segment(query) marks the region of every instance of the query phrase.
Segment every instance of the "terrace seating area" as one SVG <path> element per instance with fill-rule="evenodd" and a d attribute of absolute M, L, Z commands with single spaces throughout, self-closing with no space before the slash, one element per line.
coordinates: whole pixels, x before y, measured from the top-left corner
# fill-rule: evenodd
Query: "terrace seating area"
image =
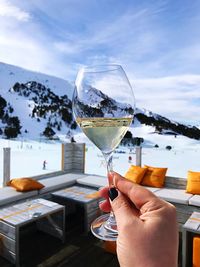
<path fill-rule="evenodd" d="M 74 266 L 72 267 L 81 266 L 87 267 L 94 266 L 118 266 L 116 255 L 106 252 L 103 248 L 103 242 L 95 238 L 89 233 L 88 234 L 77 231 L 74 235 L 74 229 L 68 228 L 72 230 L 66 232 L 66 241 L 63 245 L 56 239 L 41 232 L 41 239 L 37 234 L 38 240 L 35 235 L 32 236 L 33 241 L 29 241 L 29 250 L 27 251 L 27 245 L 22 246 L 22 250 L 20 253 L 24 255 L 23 259 L 24 263 L 22 266 Z M 0 207 L 3 208 L 13 203 L 20 202 L 27 199 L 42 198 L 52 200 L 52 193 L 59 190 L 75 185 L 85 186 L 98 189 L 103 186 L 107 185 L 107 178 L 105 177 L 94 175 L 84 173 L 84 146 L 79 146 L 80 144 L 69 144 L 63 153 L 62 171 L 41 176 L 31 177 L 45 185 L 41 190 L 34 190 L 27 192 L 18 192 L 13 188 L 9 186 L 0 189 Z M 160 198 L 170 202 L 176 206 L 179 225 L 180 239 L 183 225 L 194 211 L 200 212 L 200 195 L 195 195 L 185 192 L 186 184 L 186 180 L 180 178 L 166 177 L 164 188 L 146 187 Z M 30 265 L 30 260 L 25 259 L 29 256 L 31 244 L 35 243 L 39 242 L 41 243 L 35 246 L 41 247 L 41 251 L 34 260 Z M 0 266 L 4 267 L 13 266 L 2 258 L 0 258 Z M 55 244 L 48 249 L 42 250 L 42 246 L 49 246 L 49 244 Z M 41 265 L 41 263 L 46 261 L 52 261 L 52 263 Z M 98 256 L 98 263 L 95 261 Z M 68 223 L 71 224 L 70 217 Z M 92 255 L 97 255 L 92 258 L 91 259 Z M 27 243 L 25 239 L 24 244 Z"/>
<path fill-rule="evenodd" d="M 119 266 L 116 255 L 106 252 L 103 247 L 103 242 L 94 237 L 89 233 L 87 234 L 80 230 L 69 227 L 69 232 L 67 229 L 68 225 L 73 222 L 68 221 L 66 228 L 66 242 L 63 244 L 57 239 L 47 234 L 41 232 L 37 232 L 37 235 L 34 235 L 35 227 L 27 229 L 29 236 L 28 245 L 26 238 L 22 238 L 21 243 L 22 243 L 20 255 L 22 255 L 22 266 L 26 267 L 37 266 L 70 266 L 74 267 L 79 266 L 89 267 L 94 266 L 114 266 Z M 68 173 L 62 174 L 51 177 L 39 179 L 39 181 L 44 182 L 47 188 L 44 190 L 34 192 L 34 194 L 24 193 L 15 194 L 16 192 L 13 188 L 9 188 L 13 195 L 11 199 L 11 193 L 8 198 L 4 197 L 4 208 L 6 204 L 13 203 L 13 198 L 18 196 L 18 200 L 19 202 L 27 197 L 30 198 L 34 198 L 39 196 L 49 199 L 51 198 L 51 193 L 57 190 L 76 184 L 83 186 L 89 186 L 93 188 L 98 188 L 107 185 L 107 178 L 100 176 L 76 173 Z M 6 260 L 0 257 L 0 267 L 10 267 L 14 266 Z M 34 247 L 37 247 L 38 252 L 36 257 L 30 262 L 31 254 L 30 256 L 31 251 L 34 251 Z M 182 202 L 184 197 L 183 190 L 180 189 L 180 198 L 177 199 L 177 195 L 173 195 L 176 201 Z M 158 190 L 154 188 L 148 188 L 155 193 L 162 192 L 163 189 Z M 0 189 L 0 191 L 9 190 L 6 186 L 4 189 Z M 96 257 L 98 257 L 98 262 L 96 262 Z M 33 234 L 29 235 L 32 230 Z M 176 188 L 171 190 L 177 190 Z M 189 205 L 185 203 L 184 205 Z"/>
<path fill-rule="evenodd" d="M 103 243 L 88 233 L 88 235 L 82 232 L 76 232 L 76 234 L 73 232 L 67 232 L 65 244 L 61 244 L 59 240 L 43 233 L 40 233 L 36 235 L 32 235 L 33 241 L 29 241 L 28 250 L 27 248 L 26 241 L 24 241 L 24 249 L 22 244 L 22 250 L 24 265 L 22 266 L 36 266 L 43 261 L 47 261 L 48 257 L 52 264 L 48 266 L 80 266 L 81 262 L 85 262 L 84 266 L 105 266 L 109 263 L 110 266 L 118 266 L 116 255 L 106 252 L 103 248 Z M 51 177 L 38 179 L 45 184 L 46 190 L 43 189 L 35 191 L 25 192 L 26 193 L 17 192 L 11 187 L 0 189 L 0 191 L 7 192 L 11 192 L 7 198 L 5 194 L 0 194 L 3 204 L 3 208 L 7 204 L 13 203 L 14 199 L 20 201 L 27 198 L 43 197 L 51 200 L 51 193 L 57 190 L 76 184 L 83 186 L 89 186 L 93 188 L 98 188 L 107 185 L 107 177 L 77 173 L 57 173 L 57 175 Z M 200 212 L 200 205 L 198 201 L 196 206 L 192 204 L 192 197 L 197 198 L 189 194 L 185 193 L 183 189 L 165 188 L 161 189 L 148 187 L 149 191 L 150 190 L 160 197 L 175 204 L 177 208 L 178 217 L 180 225 L 180 231 L 181 229 L 181 225 L 184 224 L 193 211 L 195 210 Z M 40 251 L 34 262 L 31 261 L 33 265 L 30 265 L 30 258 L 28 259 L 31 249 L 30 244 L 34 244 L 35 241 L 35 244 L 40 243 L 37 247 L 41 247 Z M 88 262 L 88 255 L 92 253 L 101 257 L 101 261 L 98 260 L 98 264 L 94 264 L 95 258 Z M 0 266 L 4 267 L 13 266 L 2 258 L 0 258 Z M 46 243 L 55 244 L 49 248 L 51 249 L 42 249 L 42 245 L 43 241 L 46 247 Z M 55 261 L 59 261 L 59 265 L 54 265 Z M 168 178 L 167 181 L 172 179 Z M 87 246 L 88 250 L 85 250 Z M 37 266 L 43 266 L 42 264 Z"/>
<path fill-rule="evenodd" d="M 46 178 L 46 176 L 40 178 L 39 180 L 45 187 L 40 190 L 36 190 L 25 192 L 17 192 L 14 188 L 6 186 L 6 187 L 0 189 L 0 206 L 4 206 L 14 202 L 20 201 L 29 198 L 34 198 L 43 197 L 49 199 L 51 193 L 57 190 L 68 187 L 77 183 L 81 185 L 97 188 L 107 185 L 107 178 L 95 175 L 79 173 L 67 173 L 61 172 L 57 173 L 51 177 Z M 163 199 L 172 203 L 176 206 L 177 210 L 178 220 L 181 226 L 184 224 L 193 211 L 200 211 L 200 195 L 195 195 L 185 192 L 184 185 L 187 182 L 181 179 L 170 177 L 166 177 L 166 184 L 164 188 L 147 187 L 147 189 L 151 190 L 154 194 Z"/>

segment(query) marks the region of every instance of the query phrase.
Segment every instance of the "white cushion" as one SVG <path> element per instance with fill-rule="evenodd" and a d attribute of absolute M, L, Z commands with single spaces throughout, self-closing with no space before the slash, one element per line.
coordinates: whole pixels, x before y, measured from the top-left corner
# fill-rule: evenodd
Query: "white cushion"
<path fill-rule="evenodd" d="M 160 188 L 152 187 L 144 186 L 145 188 L 154 193 L 155 192 L 159 190 L 160 190 Z"/>
<path fill-rule="evenodd" d="M 38 195 L 38 191 L 36 190 L 25 192 L 20 192 L 16 191 L 13 187 L 7 186 L 0 189 L 0 206 L 8 204 L 12 202 L 20 200 L 31 197 L 36 196 Z"/>
<path fill-rule="evenodd" d="M 163 188 L 155 192 L 155 195 L 167 201 L 175 203 L 184 204 L 189 204 L 189 199 L 194 195 L 185 192 L 185 190 L 181 189 L 180 189 Z"/>
<path fill-rule="evenodd" d="M 86 176 L 83 174 L 72 173 L 68 173 L 63 175 L 47 178 L 38 180 L 45 186 L 45 187 L 40 190 L 39 189 L 39 194 L 43 194 L 48 192 L 57 190 L 61 188 L 69 186 L 75 184 L 75 183 L 77 179 Z"/>
<path fill-rule="evenodd" d="M 97 187 L 98 188 L 108 186 L 108 178 L 106 177 L 93 175 L 89 175 L 83 178 L 77 179 L 77 183 L 80 184 L 93 187 Z"/>
<path fill-rule="evenodd" d="M 199 206 L 200 208 L 200 195 L 196 195 L 192 196 L 189 200 L 189 205 Z"/>

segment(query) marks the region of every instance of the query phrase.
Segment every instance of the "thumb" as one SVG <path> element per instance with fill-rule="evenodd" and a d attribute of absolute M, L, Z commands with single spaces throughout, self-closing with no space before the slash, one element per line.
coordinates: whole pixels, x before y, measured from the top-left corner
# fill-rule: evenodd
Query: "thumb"
<path fill-rule="evenodd" d="M 135 205 L 131 204 L 129 199 L 119 191 L 118 191 L 114 188 L 110 189 L 113 191 L 115 190 L 118 192 L 118 196 L 115 192 L 115 196 L 117 195 L 117 197 L 112 200 L 112 197 L 109 198 L 111 199 L 110 203 L 115 216 L 119 233 L 121 232 L 119 231 L 124 231 L 124 228 L 131 225 L 136 224 L 138 224 L 140 220 L 138 217 L 138 210 L 133 206 Z"/>

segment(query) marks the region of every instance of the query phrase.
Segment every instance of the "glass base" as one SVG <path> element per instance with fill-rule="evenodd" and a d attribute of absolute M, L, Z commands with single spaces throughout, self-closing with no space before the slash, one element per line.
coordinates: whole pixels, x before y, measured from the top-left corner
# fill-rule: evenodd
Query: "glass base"
<path fill-rule="evenodd" d="M 116 222 L 113 222 L 113 219 L 110 220 L 110 214 L 107 214 L 103 215 L 94 220 L 91 225 L 91 230 L 94 235 L 98 238 L 102 240 L 109 241 L 116 241 L 118 234 Z"/>

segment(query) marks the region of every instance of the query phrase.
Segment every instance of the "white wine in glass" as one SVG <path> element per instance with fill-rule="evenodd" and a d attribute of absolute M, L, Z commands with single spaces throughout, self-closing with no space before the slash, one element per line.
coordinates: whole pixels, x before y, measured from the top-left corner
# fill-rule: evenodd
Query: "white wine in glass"
<path fill-rule="evenodd" d="M 112 170 L 112 154 L 115 149 L 123 138 L 132 122 L 135 110 L 135 100 L 131 85 L 123 69 L 120 65 L 103 65 L 99 66 L 87 67 L 81 69 L 78 73 L 75 84 L 75 88 L 73 96 L 73 112 L 77 123 L 88 138 L 100 149 L 106 159 L 108 175 Z M 106 214 L 101 216 L 94 221 L 91 226 L 92 233 L 100 239 L 112 241 L 117 239 L 117 225 L 112 211 L 110 214 Z M 108 181 L 109 186 L 113 188 L 112 181 Z"/>

